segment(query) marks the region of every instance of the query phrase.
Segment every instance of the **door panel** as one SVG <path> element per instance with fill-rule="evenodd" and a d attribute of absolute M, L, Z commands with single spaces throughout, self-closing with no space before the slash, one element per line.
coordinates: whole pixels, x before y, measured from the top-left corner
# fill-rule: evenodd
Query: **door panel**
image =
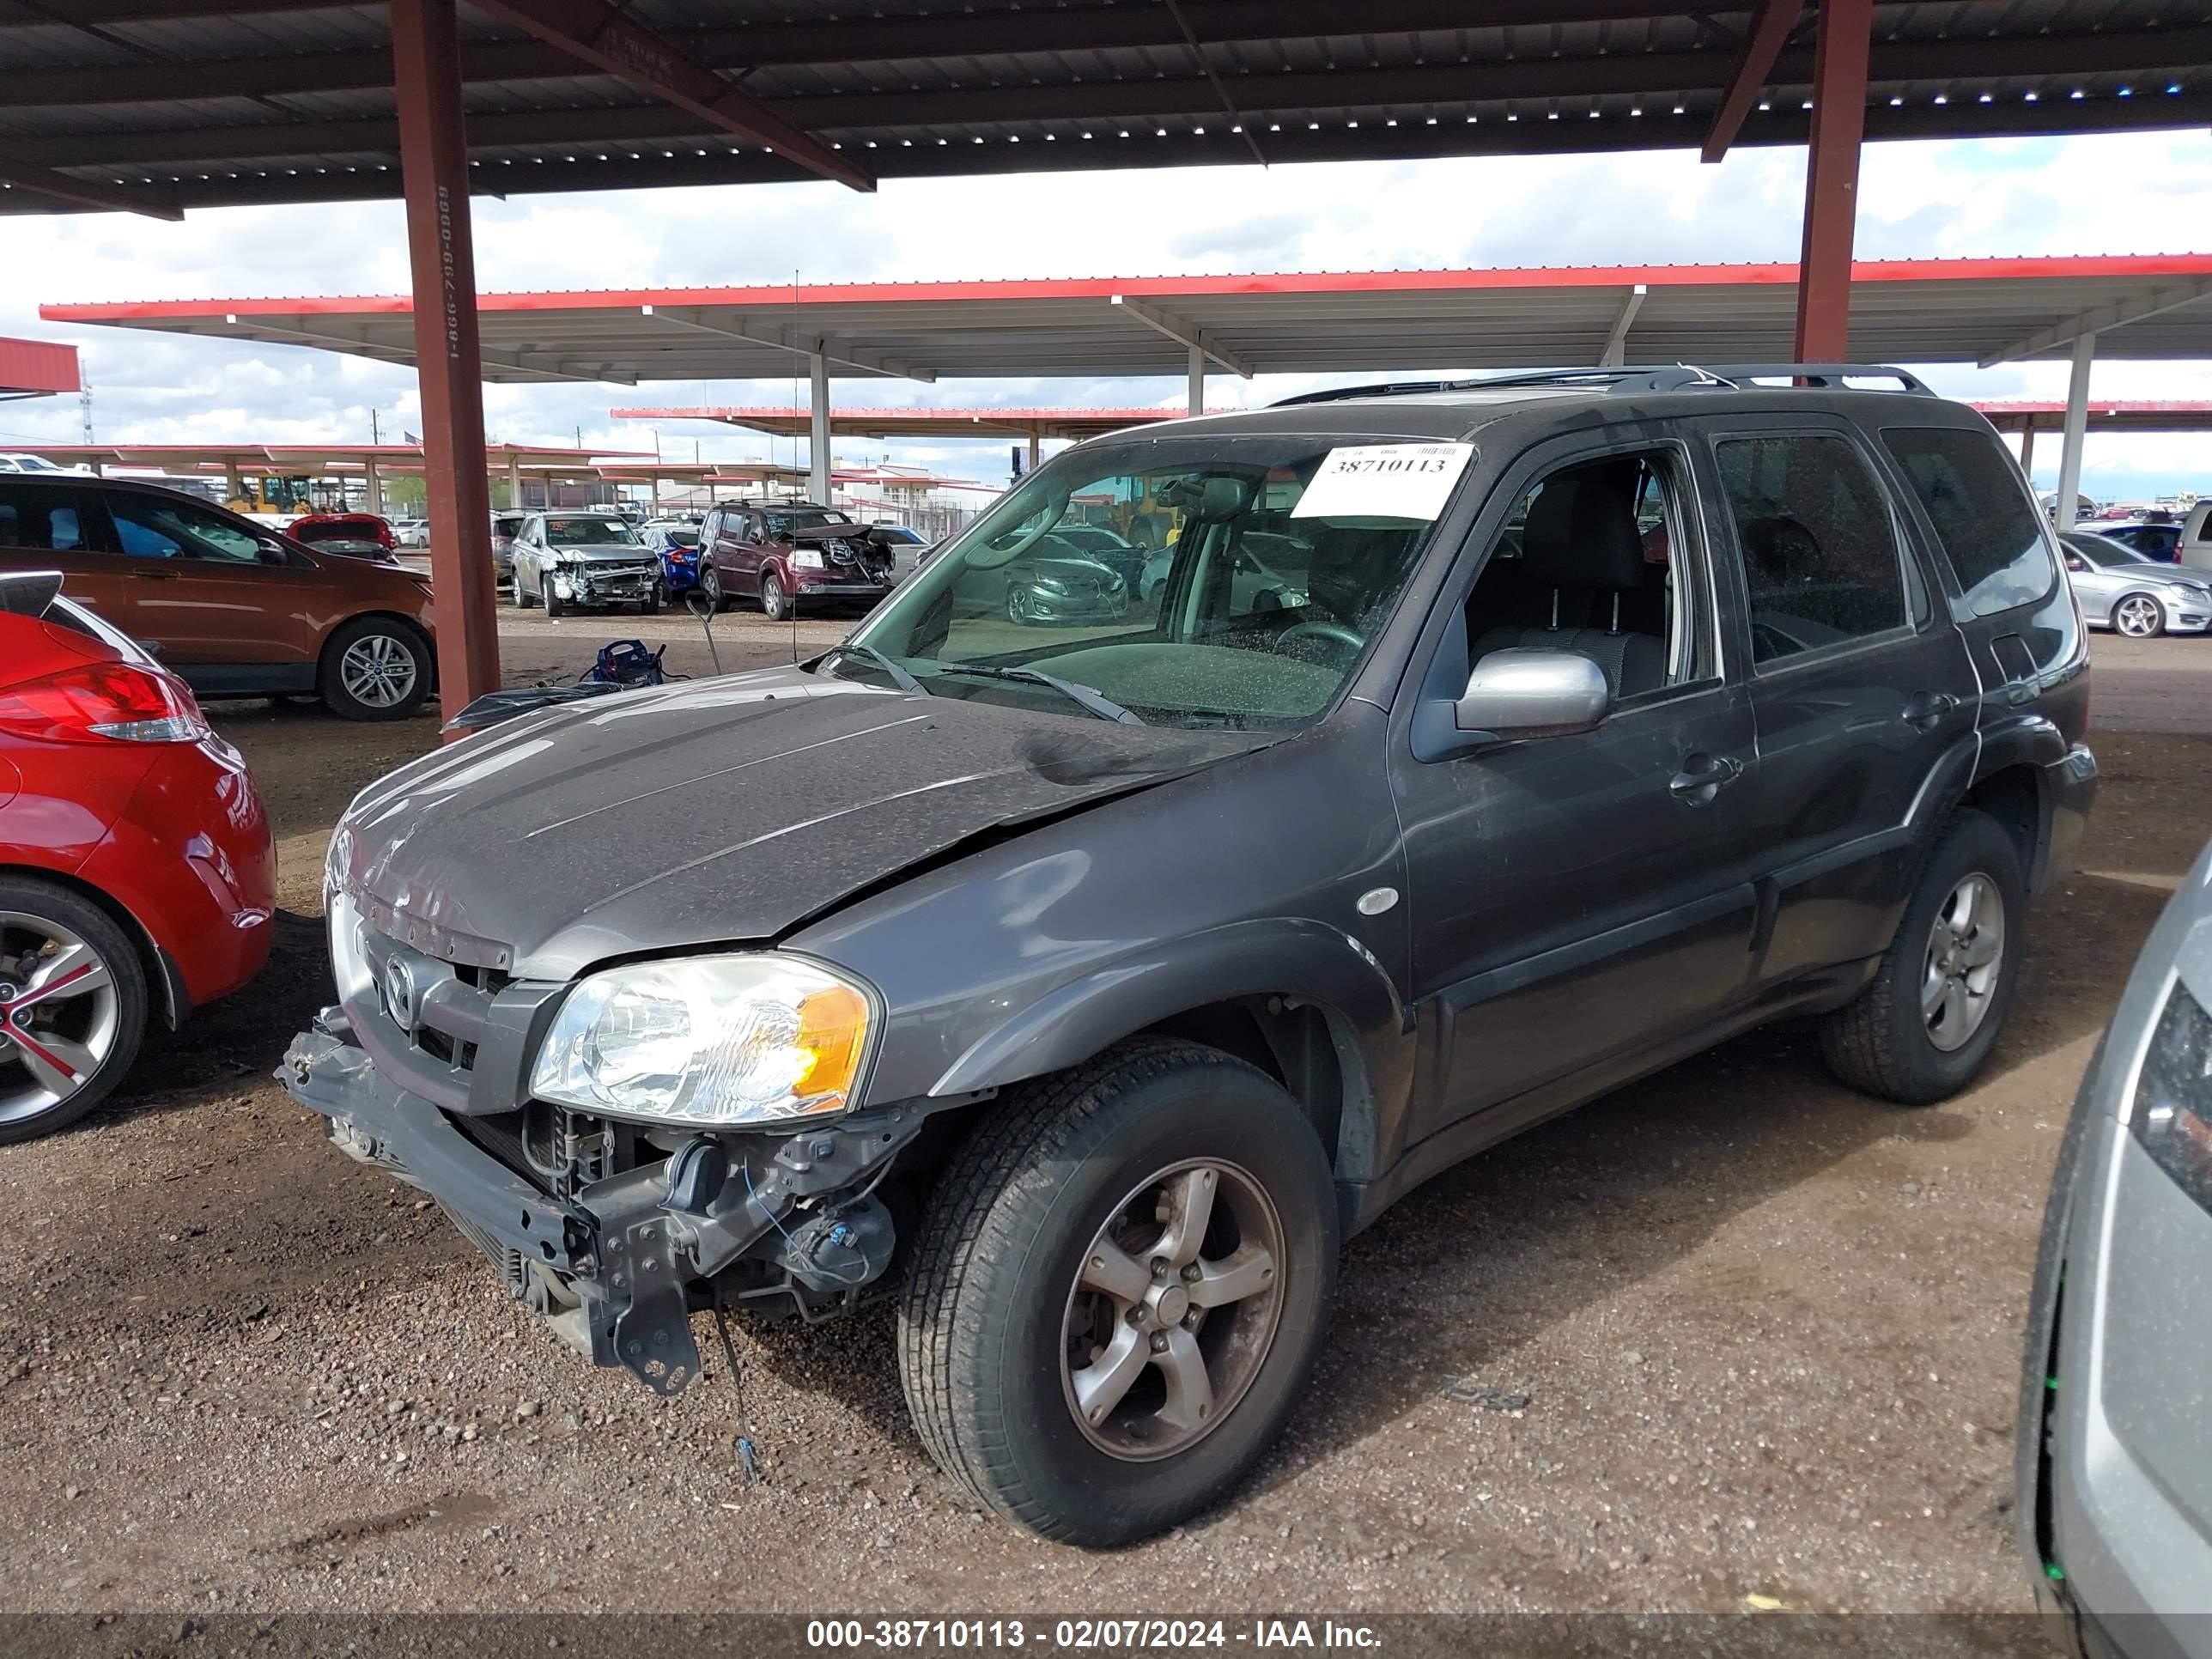
<path fill-rule="evenodd" d="M 1710 487 L 1671 425 L 1625 422 L 1619 428 L 1541 445 L 1504 475 L 1473 528 L 1442 639 L 1421 678 L 1425 698 L 1464 684 L 1470 653 L 1511 645 L 1618 659 L 1608 684 L 1629 684 L 1625 633 L 1649 638 L 1657 689 L 1627 692 L 1595 731 L 1453 753 L 1449 747 L 1410 748 L 1394 760 L 1413 921 L 1412 988 L 1430 1040 L 1428 1079 L 1410 1136 L 1416 1140 L 1550 1084 L 1622 1062 L 1711 1025 L 1745 993 L 1755 919 L 1758 848 L 1746 801 L 1759 764 L 1753 715 L 1738 665 L 1723 656 L 1722 611 L 1733 599 L 1712 582 L 1703 501 Z M 1545 490 L 1569 489 L 1564 519 L 1543 506 Z M 1624 537 L 1635 572 L 1626 575 L 1616 547 Z M 1617 471 L 1626 464 L 1638 482 L 1623 495 Z"/>
<path fill-rule="evenodd" d="M 107 503 L 113 532 L 129 559 L 138 631 L 162 646 L 164 660 L 174 666 L 252 665 L 295 666 L 311 663 L 319 575 L 315 568 L 264 561 L 257 538 L 231 520 L 192 504 L 125 490 L 110 494 Z"/>
<path fill-rule="evenodd" d="M 1963 640 L 1934 601 L 1934 580 L 1877 459 L 1850 427 L 1832 420 L 1780 419 L 1703 423 L 1718 480 L 1729 580 L 1741 585 L 1760 766 L 1748 800 L 1767 849 L 1768 921 L 1756 975 L 1765 984 L 1872 956 L 1887 947 L 1916 873 L 1914 817 L 1925 788 L 1969 772 L 1978 687 Z"/>
<path fill-rule="evenodd" d="M 1415 994 L 1436 1000 L 1447 1060 L 1439 1115 L 1420 1128 L 1428 1132 L 1545 1083 L 1704 1022 L 1743 989 L 1755 910 L 1742 787 L 1675 788 L 1722 756 L 1754 770 L 1754 732 L 1748 700 L 1740 689 L 1717 685 L 1621 711 L 1591 734 L 1518 744 L 1434 765 L 1413 764 L 1400 789 L 1415 929 Z"/>

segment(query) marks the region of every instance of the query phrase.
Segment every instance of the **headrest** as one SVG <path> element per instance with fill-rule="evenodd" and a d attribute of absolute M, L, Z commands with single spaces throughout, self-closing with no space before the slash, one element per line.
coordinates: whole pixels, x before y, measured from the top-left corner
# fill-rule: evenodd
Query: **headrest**
<path fill-rule="evenodd" d="M 1643 584 L 1644 559 L 1633 503 L 1638 463 L 1632 459 L 1595 463 L 1556 475 L 1546 482 L 1530 507 L 1522 538 L 1522 556 L 1529 579 L 1544 586 L 1602 590 L 1636 589 Z"/>
<path fill-rule="evenodd" d="M 1158 499 L 1164 505 L 1182 509 L 1188 519 L 1200 523 L 1223 523 L 1245 511 L 1255 492 L 1253 480 L 1220 474 L 1172 480 L 1157 491 Z"/>

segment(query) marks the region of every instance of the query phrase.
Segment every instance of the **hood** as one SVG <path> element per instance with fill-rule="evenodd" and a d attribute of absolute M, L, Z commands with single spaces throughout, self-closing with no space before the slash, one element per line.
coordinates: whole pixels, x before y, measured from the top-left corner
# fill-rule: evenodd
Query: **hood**
<path fill-rule="evenodd" d="M 865 887 L 990 830 L 1103 799 L 1267 744 L 1272 734 L 1150 728 L 887 690 L 785 668 L 627 693 L 523 717 L 406 766 L 361 793 L 343 818 L 331 857 L 347 891 L 404 916 L 409 938 L 427 950 L 538 978 L 562 979 L 610 957 L 776 937 Z"/>
<path fill-rule="evenodd" d="M 2169 584 L 2183 583 L 2199 587 L 2212 585 L 2212 573 L 2185 566 L 2154 562 L 2105 568 L 2104 574 L 2123 577 L 2128 580 L 2144 580 Z"/>
<path fill-rule="evenodd" d="M 780 537 L 771 537 L 771 540 L 781 540 L 793 546 L 833 540 L 848 540 L 858 545 L 866 540 L 866 526 L 851 524 L 834 524 L 800 527 L 789 530 Z"/>
<path fill-rule="evenodd" d="M 641 544 L 595 543 L 550 547 L 545 550 L 556 561 L 565 558 L 592 562 L 641 562 L 655 557 L 653 550 Z"/>

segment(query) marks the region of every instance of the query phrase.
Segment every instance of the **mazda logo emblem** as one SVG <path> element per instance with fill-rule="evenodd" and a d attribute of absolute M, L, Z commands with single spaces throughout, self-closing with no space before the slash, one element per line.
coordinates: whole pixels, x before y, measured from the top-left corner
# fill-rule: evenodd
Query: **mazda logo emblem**
<path fill-rule="evenodd" d="M 418 1012 L 414 977 L 408 963 L 404 959 L 395 958 L 386 963 L 383 975 L 383 991 L 386 1011 L 394 1022 L 410 1036 L 414 1031 Z"/>

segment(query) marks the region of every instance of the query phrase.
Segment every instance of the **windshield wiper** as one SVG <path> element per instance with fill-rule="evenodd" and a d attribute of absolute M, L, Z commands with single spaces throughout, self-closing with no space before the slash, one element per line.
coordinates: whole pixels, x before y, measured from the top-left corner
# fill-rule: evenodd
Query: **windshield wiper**
<path fill-rule="evenodd" d="M 884 672 L 902 691 L 930 696 L 920 679 L 901 664 L 875 647 L 861 643 L 840 643 L 831 647 L 820 660 L 823 665 L 839 654 L 853 656 Z"/>
<path fill-rule="evenodd" d="M 1120 723 L 1146 724 L 1135 713 L 1091 689 L 1033 667 L 969 663 L 939 663 L 937 672 L 963 673 L 1006 681 L 1041 684 L 1058 692 L 1097 717 Z"/>

